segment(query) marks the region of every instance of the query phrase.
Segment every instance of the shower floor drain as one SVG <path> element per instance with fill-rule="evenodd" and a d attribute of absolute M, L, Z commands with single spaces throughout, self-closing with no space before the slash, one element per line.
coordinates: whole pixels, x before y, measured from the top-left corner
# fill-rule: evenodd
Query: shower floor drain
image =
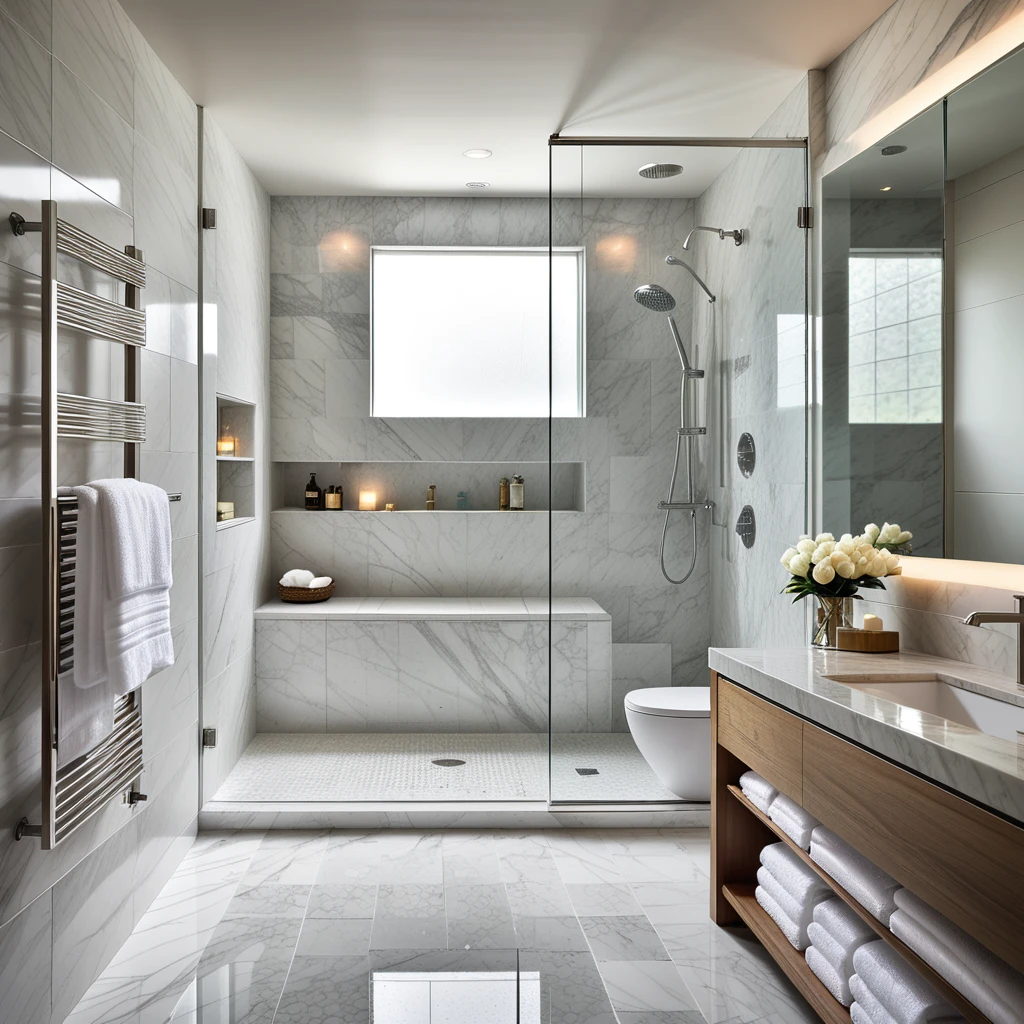
<path fill-rule="evenodd" d="M 595 768 L 576 768 L 575 770 L 579 775 L 584 776 L 591 776 L 599 774 L 599 770 Z"/>
<path fill-rule="evenodd" d="M 467 764 L 464 760 L 452 758 L 444 758 L 432 760 L 432 764 L 444 767 L 452 767 L 461 766 Z"/>

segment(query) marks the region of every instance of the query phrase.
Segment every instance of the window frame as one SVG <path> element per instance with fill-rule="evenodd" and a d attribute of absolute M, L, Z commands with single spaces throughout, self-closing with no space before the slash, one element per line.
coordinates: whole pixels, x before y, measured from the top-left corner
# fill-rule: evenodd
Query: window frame
<path fill-rule="evenodd" d="M 370 418 L 400 418 L 393 415 L 381 416 L 374 411 L 376 388 L 374 366 L 375 359 L 374 318 L 375 293 L 373 280 L 375 257 L 377 252 L 477 254 L 523 255 L 531 258 L 540 253 L 550 257 L 556 254 L 574 254 L 576 263 L 576 313 L 577 331 L 575 356 L 577 368 L 576 392 L 578 413 L 574 416 L 561 418 L 581 419 L 586 417 L 587 374 L 586 355 L 587 326 L 586 321 L 586 246 L 505 246 L 495 245 L 473 246 L 390 245 L 370 245 L 369 308 L 370 390 Z M 551 335 L 550 324 L 551 294 L 550 289 L 551 275 L 549 261 L 548 274 L 549 287 L 548 298 L 548 418 L 553 417 L 551 401 Z M 468 419 L 485 418 L 461 416 L 452 418 Z"/>

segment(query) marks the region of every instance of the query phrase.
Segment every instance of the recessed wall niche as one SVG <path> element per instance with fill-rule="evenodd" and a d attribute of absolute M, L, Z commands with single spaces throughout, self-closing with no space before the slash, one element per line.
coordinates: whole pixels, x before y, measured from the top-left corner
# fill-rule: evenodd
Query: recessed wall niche
<path fill-rule="evenodd" d="M 218 529 L 252 520 L 255 516 L 254 405 L 227 396 L 217 395 L 217 432 L 216 447 L 217 477 L 216 516 Z"/>

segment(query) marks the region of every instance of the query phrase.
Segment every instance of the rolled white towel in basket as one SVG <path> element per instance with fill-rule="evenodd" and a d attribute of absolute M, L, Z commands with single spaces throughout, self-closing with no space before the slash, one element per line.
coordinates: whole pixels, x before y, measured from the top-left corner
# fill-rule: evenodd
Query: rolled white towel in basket
<path fill-rule="evenodd" d="M 927 1024 L 936 1020 L 961 1019 L 952 1006 L 892 948 L 882 939 L 862 945 L 853 955 L 856 974 L 870 993 L 898 1024 Z M 862 1001 L 854 989 L 854 999 Z"/>
<path fill-rule="evenodd" d="M 287 587 L 298 587 L 307 588 L 315 578 L 314 574 L 311 571 L 303 569 L 294 569 L 286 572 L 279 581 L 279 585 Z"/>
<path fill-rule="evenodd" d="M 768 813 L 769 808 L 778 794 L 777 789 L 761 776 L 753 771 L 746 771 L 739 779 L 740 789 L 749 800 L 764 813 Z"/>
<path fill-rule="evenodd" d="M 780 793 L 773 801 L 768 811 L 769 818 L 783 830 L 802 849 L 809 850 L 812 832 L 820 823 L 797 803 Z"/>
<path fill-rule="evenodd" d="M 898 882 L 826 827 L 820 825 L 812 831 L 810 856 L 877 919 L 888 926 L 890 916 L 896 908 L 895 893 L 899 886 Z"/>
<path fill-rule="evenodd" d="M 320 576 L 312 579 L 308 585 L 308 589 L 321 589 L 330 586 L 332 578 L 328 576 Z"/>
<path fill-rule="evenodd" d="M 1024 1020 L 1024 975 L 996 956 L 951 921 L 906 889 L 899 889 L 895 896 L 897 907 L 890 920 L 890 929 L 958 991 L 978 1007 L 996 1024 L 1018 1024 Z"/>
<path fill-rule="evenodd" d="M 760 884 L 755 890 L 755 897 L 764 910 L 770 915 L 790 943 L 799 951 L 806 950 L 808 943 L 805 930 L 801 928 L 789 918 L 776 901 Z"/>

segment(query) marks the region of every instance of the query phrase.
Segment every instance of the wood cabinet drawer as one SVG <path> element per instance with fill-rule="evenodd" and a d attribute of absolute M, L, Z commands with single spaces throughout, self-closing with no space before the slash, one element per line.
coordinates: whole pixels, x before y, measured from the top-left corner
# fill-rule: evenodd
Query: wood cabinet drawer
<path fill-rule="evenodd" d="M 983 809 L 851 743 L 804 722 L 803 751 L 803 807 L 868 858 L 1020 971 L 1024 967 L 1024 831 Z"/>
<path fill-rule="evenodd" d="M 802 720 L 721 677 L 718 682 L 717 741 L 751 769 L 761 775 L 779 790 L 797 802 L 802 804 Z"/>

